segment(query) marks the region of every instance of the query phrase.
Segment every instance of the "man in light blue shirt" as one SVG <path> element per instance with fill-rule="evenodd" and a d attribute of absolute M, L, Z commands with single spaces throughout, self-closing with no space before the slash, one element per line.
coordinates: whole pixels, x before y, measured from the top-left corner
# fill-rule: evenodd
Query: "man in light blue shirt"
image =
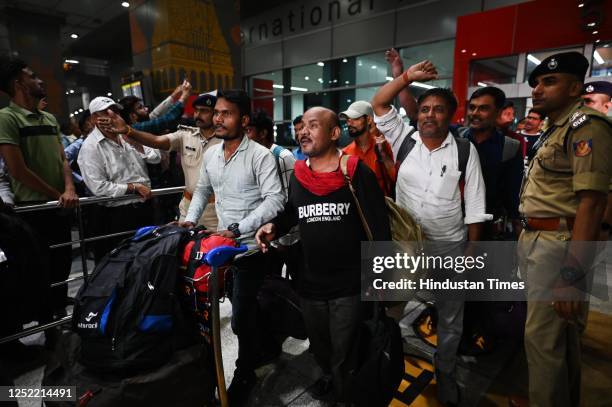
<path fill-rule="evenodd" d="M 214 193 L 216 210 L 219 221 L 217 235 L 237 239 L 251 249 L 247 254 L 235 260 L 233 264 L 235 268 L 232 298 L 232 328 L 238 339 L 238 357 L 233 379 L 228 391 L 231 406 L 240 406 L 245 404 L 256 379 L 254 371 L 260 362 L 258 340 L 257 301 L 256 297 L 267 270 L 267 257 L 256 248 L 254 234 L 259 227 L 273 219 L 283 209 L 286 198 L 282 188 L 274 157 L 269 149 L 245 137 L 244 131 L 249 122 L 250 110 L 250 98 L 243 90 L 229 90 L 218 93 L 213 118 L 216 137 L 223 139 L 223 143 L 213 146 L 205 153 L 199 179 L 185 221 L 180 225 L 194 228 L 208 202 L 208 198 Z"/>

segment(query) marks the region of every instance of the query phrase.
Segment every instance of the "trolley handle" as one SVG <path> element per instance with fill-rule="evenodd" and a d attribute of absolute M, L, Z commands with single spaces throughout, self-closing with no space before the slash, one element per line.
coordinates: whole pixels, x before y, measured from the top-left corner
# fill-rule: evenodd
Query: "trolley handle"
<path fill-rule="evenodd" d="M 245 245 L 240 245 L 239 247 L 225 246 L 220 246 L 213 249 L 207 253 L 202 261 L 213 267 L 219 267 L 227 263 L 234 257 L 238 254 L 246 252 L 249 248 Z"/>

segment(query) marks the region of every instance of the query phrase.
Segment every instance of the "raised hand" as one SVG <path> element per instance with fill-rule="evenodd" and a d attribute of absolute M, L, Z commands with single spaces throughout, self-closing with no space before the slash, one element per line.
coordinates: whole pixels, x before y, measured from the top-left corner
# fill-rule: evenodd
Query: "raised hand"
<path fill-rule="evenodd" d="M 438 75 L 437 71 L 433 63 L 427 60 L 424 60 L 408 68 L 404 73 L 404 74 L 410 82 L 417 81 L 421 82 L 425 82 L 430 80 L 437 79 Z"/>
<path fill-rule="evenodd" d="M 391 67 L 393 79 L 399 76 L 403 73 L 404 69 L 403 61 L 399 53 L 396 49 L 392 48 L 385 52 L 385 58 Z"/>
<path fill-rule="evenodd" d="M 192 86 L 189 81 L 185 80 L 183 81 L 182 88 L 180 98 L 179 100 L 184 103 L 185 103 L 191 94 Z"/>

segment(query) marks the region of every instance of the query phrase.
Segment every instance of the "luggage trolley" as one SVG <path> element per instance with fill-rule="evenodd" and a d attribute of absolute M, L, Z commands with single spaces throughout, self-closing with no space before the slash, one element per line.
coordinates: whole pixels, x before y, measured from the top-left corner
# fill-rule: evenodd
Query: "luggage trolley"
<path fill-rule="evenodd" d="M 225 407 L 229 406 L 226 389 L 223 365 L 220 332 L 219 288 L 218 285 L 218 268 L 225 265 L 237 255 L 246 252 L 248 249 L 246 245 L 242 245 L 238 247 L 222 246 L 213 249 L 205 255 L 202 261 L 212 267 L 210 278 L 211 296 L 210 300 L 212 311 L 212 337 L 217 385 L 221 406 Z"/>

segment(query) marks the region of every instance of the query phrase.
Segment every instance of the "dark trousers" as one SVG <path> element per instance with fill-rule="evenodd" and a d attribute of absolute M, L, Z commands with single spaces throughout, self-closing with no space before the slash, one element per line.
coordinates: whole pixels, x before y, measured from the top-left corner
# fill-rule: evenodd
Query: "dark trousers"
<path fill-rule="evenodd" d="M 93 226 L 91 236 L 97 236 L 123 232 L 136 229 L 153 224 L 153 210 L 150 202 L 141 203 L 127 204 L 113 207 L 101 206 L 92 207 Z M 125 235 L 96 241 L 92 243 L 96 264 L 109 252 L 118 246 L 121 241 L 131 236 L 129 235 Z"/>
<path fill-rule="evenodd" d="M 272 246 L 267 254 L 269 264 L 268 269 L 269 274 L 281 276 L 283 265 L 286 265 L 286 274 L 295 280 L 299 275 L 299 271 L 302 259 L 303 259 L 302 254 L 301 243 L 299 241 L 289 246 L 284 246 L 276 247 Z"/>
<path fill-rule="evenodd" d="M 347 368 L 350 351 L 360 323 L 366 315 L 366 305 L 360 301 L 360 295 L 328 300 L 314 300 L 301 298 L 300 303 L 309 340 L 316 361 L 325 374 L 331 376 L 335 395 L 338 401 L 346 400 L 347 393 Z"/>
<path fill-rule="evenodd" d="M 260 251 L 252 255 L 242 257 L 234 261 L 234 269 L 232 295 L 232 317 L 231 324 L 233 332 L 238 338 L 238 358 L 236 362 L 237 370 L 244 372 L 254 371 L 260 348 L 261 327 L 258 321 L 258 310 L 257 295 L 264 279 L 268 266 L 268 260 Z"/>
<path fill-rule="evenodd" d="M 49 276 L 52 283 L 66 280 L 70 273 L 72 261 L 72 250 L 71 246 L 67 246 L 53 249 L 49 249 L 49 246 L 71 241 L 72 212 L 62 209 L 47 210 L 21 213 L 20 215 L 32 228 L 36 236 L 39 240 L 43 256 L 46 260 L 49 267 Z M 66 306 L 67 286 L 65 284 L 51 289 L 51 304 L 54 311 L 58 311 Z"/>

